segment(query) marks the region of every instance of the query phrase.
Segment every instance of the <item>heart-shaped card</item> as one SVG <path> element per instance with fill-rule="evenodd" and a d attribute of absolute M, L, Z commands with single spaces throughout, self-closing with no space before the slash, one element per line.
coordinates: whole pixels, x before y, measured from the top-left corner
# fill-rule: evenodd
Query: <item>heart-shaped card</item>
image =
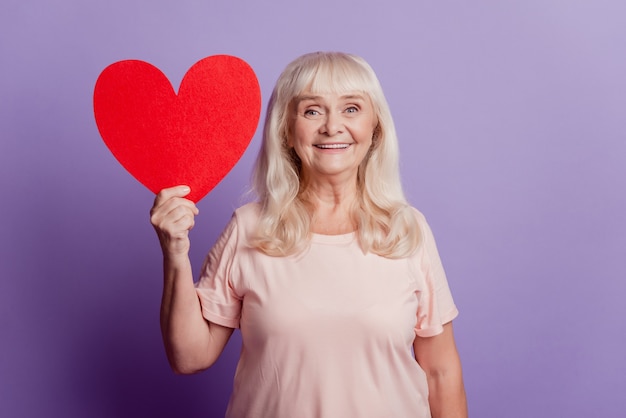
<path fill-rule="evenodd" d="M 192 66 L 184 76 L 177 95 L 168 79 L 159 69 L 148 63 L 136 60 L 119 61 L 105 68 L 98 78 L 94 89 L 94 114 L 99 131 L 108 148 L 127 171 L 155 194 L 164 188 L 185 184 L 191 187 L 190 200 L 197 202 L 214 188 L 238 162 L 256 131 L 261 109 L 261 95 L 258 81 L 252 68 L 240 58 L 227 55 L 217 55 L 202 59 Z"/>

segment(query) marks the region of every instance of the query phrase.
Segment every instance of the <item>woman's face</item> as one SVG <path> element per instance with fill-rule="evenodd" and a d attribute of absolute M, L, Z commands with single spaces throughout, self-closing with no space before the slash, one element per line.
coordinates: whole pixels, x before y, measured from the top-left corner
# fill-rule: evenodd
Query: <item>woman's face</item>
<path fill-rule="evenodd" d="M 301 160 L 303 173 L 309 181 L 355 181 L 359 166 L 367 154 L 372 142 L 372 137 L 378 121 L 370 97 L 360 92 L 313 94 L 304 92 L 296 98 L 296 113 L 291 127 L 288 145 L 293 148 Z"/>

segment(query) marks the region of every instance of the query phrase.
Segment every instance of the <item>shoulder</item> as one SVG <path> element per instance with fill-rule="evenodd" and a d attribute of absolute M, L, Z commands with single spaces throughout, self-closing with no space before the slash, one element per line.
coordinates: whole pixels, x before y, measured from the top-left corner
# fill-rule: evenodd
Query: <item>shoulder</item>
<path fill-rule="evenodd" d="M 260 218 L 261 210 L 261 205 L 257 202 L 252 202 L 243 205 L 235 210 L 232 217 L 231 223 L 237 230 L 238 235 L 246 241 L 255 233 Z"/>
<path fill-rule="evenodd" d="M 251 220 L 256 222 L 259 219 L 261 211 L 261 206 L 259 202 L 253 202 L 242 205 L 234 211 L 234 216 L 239 220 L 246 221 Z"/>
<path fill-rule="evenodd" d="M 411 214 L 410 215 L 414 224 L 417 229 L 418 235 L 422 244 L 425 239 L 425 234 L 430 234 L 430 228 L 428 224 L 427 220 L 424 214 L 418 209 L 410 205 L 407 212 Z"/>
<path fill-rule="evenodd" d="M 428 232 L 430 232 L 430 224 L 428 220 L 428 218 L 423 212 L 416 208 L 412 206 L 410 206 L 410 210 L 420 229 L 424 229 Z"/>
<path fill-rule="evenodd" d="M 257 222 L 260 212 L 259 205 L 255 203 L 248 203 L 234 210 L 230 219 L 222 231 L 211 250 L 211 254 L 221 254 L 227 252 L 233 253 L 243 246 L 246 246 L 255 230 L 255 226 Z"/>
<path fill-rule="evenodd" d="M 414 207 L 410 207 L 411 211 L 416 223 L 420 239 L 419 249 L 424 250 L 432 255 L 433 252 L 437 252 L 435 238 L 433 232 L 425 215 L 421 211 Z"/>
<path fill-rule="evenodd" d="M 416 220 L 420 225 L 427 222 L 424 214 L 419 210 L 416 208 L 412 206 L 409 206 L 409 209 L 411 213 L 412 213 Z"/>

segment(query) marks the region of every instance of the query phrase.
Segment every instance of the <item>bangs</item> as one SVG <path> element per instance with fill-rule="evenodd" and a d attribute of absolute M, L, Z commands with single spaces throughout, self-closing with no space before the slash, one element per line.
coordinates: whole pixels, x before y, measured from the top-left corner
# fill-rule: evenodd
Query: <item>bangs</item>
<path fill-rule="evenodd" d="M 312 56 L 309 63 L 302 66 L 301 71 L 296 78 L 294 85 L 296 89 L 294 96 L 297 96 L 306 91 L 313 94 L 327 94 L 332 93 L 341 94 L 349 92 L 361 92 L 369 95 L 373 92 L 377 91 L 377 82 L 372 79 L 371 73 L 373 72 L 366 63 L 359 61 L 356 57 L 339 54 L 324 54 L 326 55 Z"/>

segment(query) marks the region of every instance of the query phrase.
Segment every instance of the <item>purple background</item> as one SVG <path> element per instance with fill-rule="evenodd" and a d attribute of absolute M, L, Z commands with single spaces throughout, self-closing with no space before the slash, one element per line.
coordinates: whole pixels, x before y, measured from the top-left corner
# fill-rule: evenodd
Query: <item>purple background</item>
<path fill-rule="evenodd" d="M 160 251 L 147 217 L 153 196 L 121 168 L 101 141 L 92 114 L 92 91 L 97 76 L 110 62 L 140 58 L 159 67 L 177 87 L 184 73 L 198 59 L 223 52 L 248 60 L 259 76 L 265 104 L 278 74 L 293 57 L 314 50 L 343 50 L 363 55 L 377 71 L 392 107 L 401 141 L 403 178 L 412 203 L 426 214 L 434 230 L 461 315 L 455 323 L 472 417 L 626 417 L 626 303 L 626 117 L 626 4 L 623 0 L 421 1 L 302 2 L 118 0 L 104 2 L 3 0 L 0 4 L 0 238 L 0 417 L 190 417 L 223 416 L 240 343 L 237 333 L 215 367 L 197 376 L 176 376 L 168 369 L 157 326 L 161 286 Z M 259 130 L 245 156 L 228 177 L 200 205 L 201 214 L 192 235 L 192 257 L 196 270 L 245 189 L 260 139 Z"/>

